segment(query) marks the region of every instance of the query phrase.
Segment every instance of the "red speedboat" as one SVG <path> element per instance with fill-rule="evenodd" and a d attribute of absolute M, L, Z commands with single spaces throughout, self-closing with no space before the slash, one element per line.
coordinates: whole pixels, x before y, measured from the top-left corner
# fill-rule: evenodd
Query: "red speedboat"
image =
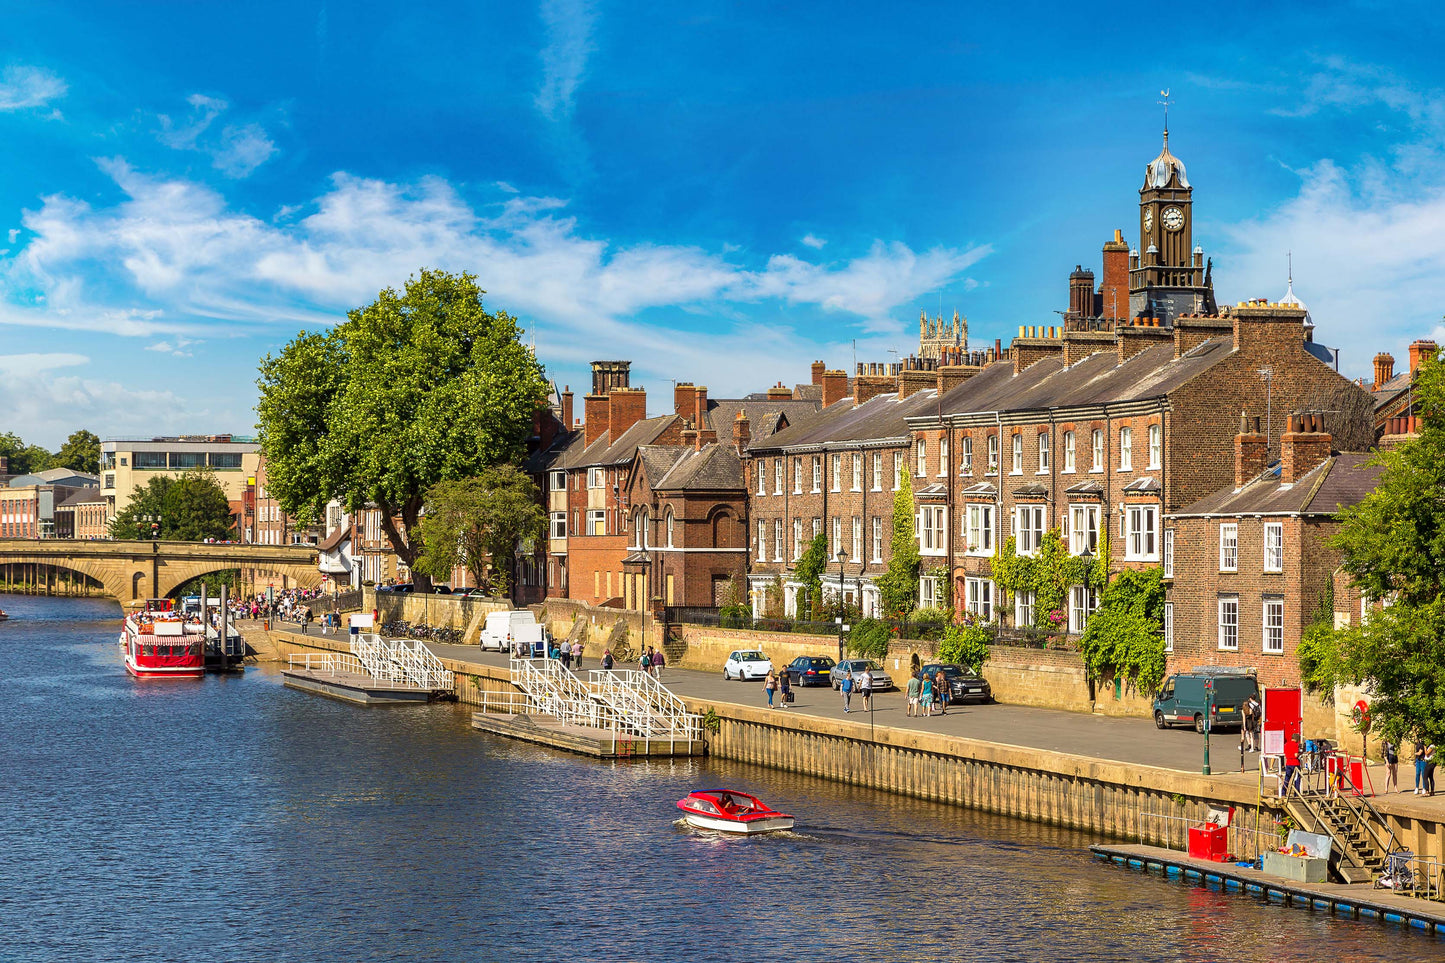
<path fill-rule="evenodd" d="M 693 792 L 676 804 L 684 812 L 686 822 L 693 827 L 740 834 L 755 834 L 790 829 L 794 826 L 794 817 L 774 810 L 753 796 L 733 790 L 718 789 Z"/>

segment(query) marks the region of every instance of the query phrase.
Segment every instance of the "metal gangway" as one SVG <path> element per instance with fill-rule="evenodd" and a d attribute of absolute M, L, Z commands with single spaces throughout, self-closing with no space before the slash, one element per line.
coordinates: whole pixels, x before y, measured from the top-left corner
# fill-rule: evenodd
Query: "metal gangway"
<path fill-rule="evenodd" d="M 454 673 L 444 668 L 440 660 L 420 641 L 411 643 L 407 640 L 387 640 L 376 634 L 359 634 L 351 638 L 350 649 L 367 672 L 376 679 L 394 684 L 407 684 L 430 691 L 449 691 L 455 688 Z"/>
<path fill-rule="evenodd" d="M 589 674 L 589 687 L 596 698 L 614 707 L 638 733 L 649 739 L 666 739 L 676 741 L 695 741 L 701 739 L 701 717 L 688 711 L 685 703 L 648 673 L 637 670 L 592 670 Z"/>

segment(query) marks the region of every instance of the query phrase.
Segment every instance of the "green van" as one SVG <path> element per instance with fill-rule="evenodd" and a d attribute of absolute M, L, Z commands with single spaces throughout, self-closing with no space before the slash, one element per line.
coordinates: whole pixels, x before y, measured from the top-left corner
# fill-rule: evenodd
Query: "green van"
<path fill-rule="evenodd" d="M 1198 667 L 1191 671 L 1169 675 L 1152 702 L 1153 715 L 1157 728 L 1162 729 L 1189 723 L 1198 732 L 1204 732 L 1206 708 L 1210 703 L 1206 689 L 1206 683 L 1213 683 L 1211 728 L 1242 727 L 1245 702 L 1259 693 L 1254 669 L 1240 668 Z"/>

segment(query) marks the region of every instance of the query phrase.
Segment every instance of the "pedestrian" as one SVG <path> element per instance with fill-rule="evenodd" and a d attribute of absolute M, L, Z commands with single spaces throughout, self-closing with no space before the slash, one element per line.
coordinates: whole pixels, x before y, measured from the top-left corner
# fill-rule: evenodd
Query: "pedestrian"
<path fill-rule="evenodd" d="M 1295 785 L 1300 762 L 1300 747 L 1298 734 L 1294 732 L 1286 743 L 1284 749 L 1284 765 L 1282 779 L 1280 786 L 1280 796 L 1284 798 Z"/>
<path fill-rule="evenodd" d="M 864 711 L 872 711 L 872 701 L 873 679 L 871 671 L 871 665 L 866 665 L 860 679 L 860 689 L 863 700 L 863 705 Z"/>
<path fill-rule="evenodd" d="M 788 673 L 785 669 L 779 677 L 780 700 L 782 709 L 788 709 L 792 697 L 791 684 L 791 680 Z"/>
<path fill-rule="evenodd" d="M 1426 744 L 1421 736 L 1417 733 L 1414 740 L 1414 750 L 1415 782 L 1414 795 L 1424 795 L 1425 748 Z"/>
<path fill-rule="evenodd" d="M 609 649 L 605 649 L 601 659 L 601 668 L 605 671 L 609 671 L 613 668 L 614 662 L 612 654 Z"/>
<path fill-rule="evenodd" d="M 919 708 L 919 702 L 921 690 L 921 681 L 919 672 L 912 672 L 907 685 L 907 700 L 906 715 L 910 717 L 915 716 Z"/>
<path fill-rule="evenodd" d="M 773 669 L 770 668 L 765 679 L 764 687 L 766 694 L 769 708 L 775 708 L 774 701 L 774 697 L 777 686 L 777 679 Z"/>
<path fill-rule="evenodd" d="M 651 661 L 650 648 L 642 653 L 640 660 L 640 666 L 642 673 L 651 675 Z"/>
<path fill-rule="evenodd" d="M 854 687 L 854 681 L 850 670 L 845 672 L 839 686 L 842 695 L 843 705 L 843 711 L 846 713 L 850 712 L 850 707 L 851 697 Z"/>
<path fill-rule="evenodd" d="M 1252 694 L 1243 706 L 1243 721 L 1241 729 L 1241 743 L 1242 751 L 1258 751 L 1258 726 L 1260 705 L 1256 696 Z"/>
<path fill-rule="evenodd" d="M 662 671 L 665 667 L 666 661 L 662 648 L 653 649 L 652 665 L 654 677 L 661 681 Z"/>
<path fill-rule="evenodd" d="M 1398 756 L 1398 750 L 1394 743 L 1388 738 L 1382 742 L 1382 753 L 1386 769 L 1386 782 L 1384 792 L 1389 793 L 1393 787 L 1398 793 L 1398 776 L 1397 772 Z"/>
<path fill-rule="evenodd" d="M 934 682 L 934 698 L 939 703 L 939 715 L 946 715 L 947 707 L 949 700 L 949 690 L 944 672 L 941 669 L 936 672 Z"/>
<path fill-rule="evenodd" d="M 582 667 L 582 661 L 583 647 L 579 639 L 572 643 L 571 649 L 573 662 L 576 669 L 580 671 Z"/>
<path fill-rule="evenodd" d="M 1434 775 L 1436 768 L 1436 746 L 1432 743 L 1425 748 L 1425 763 L 1423 775 L 1424 795 L 1433 797 L 1435 789 Z"/>
<path fill-rule="evenodd" d="M 934 684 L 932 676 L 928 675 L 924 675 L 921 683 L 920 698 L 923 716 L 931 716 L 933 704 L 934 696 L 933 688 Z"/>
<path fill-rule="evenodd" d="M 569 646 L 564 644 L 559 648 L 560 660 L 564 668 L 570 669 L 571 659 L 571 651 Z"/>

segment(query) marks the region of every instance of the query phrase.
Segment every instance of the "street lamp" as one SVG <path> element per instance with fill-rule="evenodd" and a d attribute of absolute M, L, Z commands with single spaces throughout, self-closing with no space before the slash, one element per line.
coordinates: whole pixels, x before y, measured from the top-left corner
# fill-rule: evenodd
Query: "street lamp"
<path fill-rule="evenodd" d="M 840 664 L 844 659 L 844 640 L 843 636 L 844 630 L 844 581 L 845 575 L 844 566 L 848 556 L 846 550 L 840 547 L 835 555 L 839 565 L 839 613 L 837 618 L 838 630 L 838 660 Z"/>

